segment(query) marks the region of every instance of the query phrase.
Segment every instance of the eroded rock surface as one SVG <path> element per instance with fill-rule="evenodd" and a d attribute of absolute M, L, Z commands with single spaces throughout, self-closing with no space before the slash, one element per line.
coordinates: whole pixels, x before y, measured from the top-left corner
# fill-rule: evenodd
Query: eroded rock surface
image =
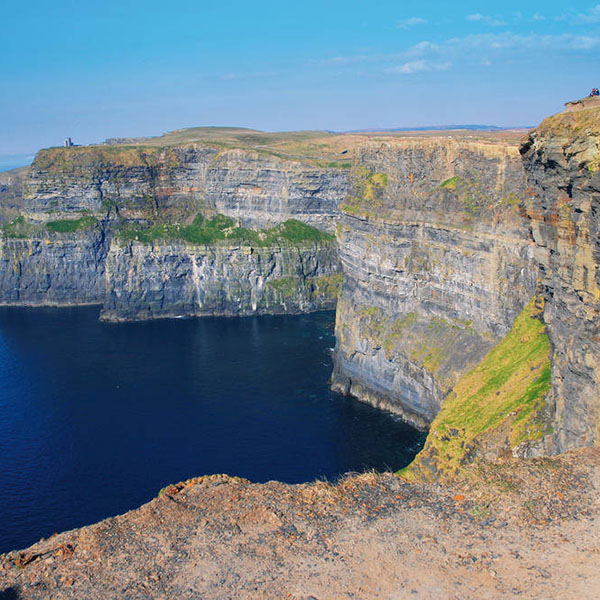
<path fill-rule="evenodd" d="M 557 115 L 548 119 L 529 135 L 521 150 L 530 185 L 527 207 L 533 237 L 536 244 L 536 258 L 541 266 L 542 292 L 546 302 L 544 314 L 552 347 L 552 372 L 554 416 L 554 430 L 549 450 L 556 452 L 583 445 L 597 444 L 600 439 L 600 263 L 599 217 L 600 213 L 600 108 L 596 107 Z"/>
<path fill-rule="evenodd" d="M 508 332 L 515 318 L 535 292 L 538 274 L 527 222 L 520 207 L 527 185 L 517 146 L 439 139 L 370 143 L 361 148 L 351 173 L 349 194 L 341 205 L 342 215 L 337 232 L 345 278 L 337 318 L 334 387 L 398 413 L 418 425 L 427 426 L 439 411 L 442 401 L 463 373 L 480 361 L 489 349 Z"/>
<path fill-rule="evenodd" d="M 256 242 L 238 239 L 223 243 L 222 239 L 192 242 L 179 239 L 174 227 L 188 227 L 201 215 L 225 214 L 232 217 L 230 229 L 248 226 L 261 231 L 290 219 L 318 227 L 320 231 L 332 231 L 337 217 L 337 204 L 345 196 L 348 169 L 335 166 L 319 167 L 312 161 L 279 157 L 267 152 L 194 143 L 170 147 L 134 146 L 97 146 L 41 150 L 30 168 L 0 177 L 0 196 L 4 223 L 0 249 L 0 304 L 38 305 L 103 304 L 103 319 L 124 320 L 180 316 L 231 315 L 296 312 L 334 308 L 341 281 L 340 267 L 333 235 Z M 131 230 L 143 233 L 149 226 L 165 227 L 164 233 L 141 242 Z M 121 234 L 125 228 L 131 234 L 126 239 Z"/>
<path fill-rule="evenodd" d="M 105 264 L 105 279 L 106 293 L 101 318 L 108 320 L 125 320 L 175 316 L 238 315 L 292 313 L 335 308 L 342 278 L 335 242 L 255 248 L 242 245 L 229 245 L 199 246 L 177 243 L 154 245 L 136 243 L 122 244 L 116 241 L 112 245 Z"/>

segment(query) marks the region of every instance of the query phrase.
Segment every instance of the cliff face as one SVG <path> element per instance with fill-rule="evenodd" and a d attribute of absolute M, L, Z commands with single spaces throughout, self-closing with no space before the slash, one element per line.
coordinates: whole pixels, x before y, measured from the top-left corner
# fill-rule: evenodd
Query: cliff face
<path fill-rule="evenodd" d="M 552 350 L 552 393 L 550 399 L 554 412 L 551 451 L 556 452 L 583 445 L 598 443 L 600 436 L 600 270 L 600 244 L 598 225 L 600 210 L 600 109 L 596 107 L 557 115 L 548 119 L 532 132 L 521 149 L 530 185 L 527 206 L 533 237 L 536 243 L 536 259 L 540 262 L 542 295 L 545 299 L 544 315 Z"/>
<path fill-rule="evenodd" d="M 450 390 L 504 338 L 535 292 L 545 308 L 536 317 L 547 324 L 551 350 L 552 384 L 545 421 L 553 423 L 545 451 L 555 452 L 598 440 L 600 365 L 598 313 L 600 298 L 598 224 L 600 108 L 589 108 L 554 116 L 532 133 L 520 151 L 515 143 L 450 137 L 361 140 L 350 169 L 338 156 L 351 138 L 337 138 L 333 163 L 292 155 L 295 145 L 282 152 L 260 150 L 263 136 L 252 149 L 209 143 L 190 143 L 180 146 L 103 146 L 42 150 L 30 169 L 1 176 L 0 302 L 12 304 L 104 303 L 103 318 L 114 320 L 189 315 L 295 312 L 333 307 L 343 271 L 344 279 L 338 310 L 333 388 L 394 411 L 423 428 L 433 422 Z M 321 232 L 336 230 L 339 258 L 332 237 Z"/>
<path fill-rule="evenodd" d="M 438 412 L 443 400 L 462 374 L 479 362 L 491 347 L 509 331 L 514 319 L 534 294 L 538 275 L 526 221 L 519 208 L 526 185 L 517 146 L 437 139 L 368 144 L 361 149 L 351 174 L 349 194 L 341 205 L 342 215 L 338 228 L 338 239 L 345 278 L 337 315 L 337 346 L 335 354 L 334 387 L 403 415 L 417 425 L 426 426 Z"/>
<path fill-rule="evenodd" d="M 293 218 L 332 231 L 337 217 L 337 205 L 346 193 L 348 169 L 335 167 L 321 168 L 305 160 L 284 159 L 265 152 L 241 149 L 225 149 L 209 144 L 192 144 L 181 147 L 125 147 L 99 146 L 42 150 L 36 157 L 26 187 L 26 205 L 29 213 L 70 212 L 85 210 L 102 216 L 110 209 L 127 219 L 151 219 L 159 214 L 167 218 L 184 220 L 194 216 L 199 210 L 212 211 L 234 217 L 247 227 L 266 227 Z"/>
<path fill-rule="evenodd" d="M 42 306 L 84 304 L 94 304 L 101 303 L 104 297 L 104 265 L 108 250 L 104 228 L 99 226 L 92 231 L 67 236 L 35 233 L 18 238 L 0 239 L 0 304 L 37 305 Z"/>
<path fill-rule="evenodd" d="M 17 216 L 22 212 L 24 185 L 24 181 L 28 175 L 29 171 L 29 167 L 21 167 L 23 168 L 14 169 L 10 171 L 0 172 L 0 221 L 5 220 L 9 220 Z"/>
<path fill-rule="evenodd" d="M 107 294 L 101 316 L 104 320 L 125 320 L 177 316 L 233 315 L 292 313 L 334 308 L 342 279 L 335 242 L 315 243 L 311 245 L 255 248 L 237 245 L 197 246 L 179 243 L 152 245 L 136 243 L 123 244 L 114 240 L 106 262 L 105 282 Z"/>
<path fill-rule="evenodd" d="M 104 303 L 103 318 L 113 320 L 218 314 L 233 315 L 309 311 L 334 307 L 340 282 L 340 268 L 333 236 L 320 232 L 333 229 L 339 201 L 345 194 L 348 170 L 342 167 L 319 167 L 307 160 L 285 159 L 266 152 L 223 148 L 213 144 L 190 144 L 172 147 L 132 146 L 98 146 L 41 150 L 30 169 L 18 176 L 6 175 L 0 181 L 3 227 L 0 243 L 0 304 L 46 305 Z M 196 226 L 198 215 L 230 214 L 235 220 L 218 217 L 203 228 Z M 296 226 L 286 232 L 285 221 L 293 216 Z M 284 230 L 270 227 L 280 223 Z"/>

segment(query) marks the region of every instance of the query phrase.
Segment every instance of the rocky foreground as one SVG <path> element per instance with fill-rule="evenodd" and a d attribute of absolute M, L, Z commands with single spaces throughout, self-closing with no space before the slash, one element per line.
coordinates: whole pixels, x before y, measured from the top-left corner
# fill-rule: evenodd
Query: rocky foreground
<path fill-rule="evenodd" d="M 251 598 L 329 599 L 334 598 L 478 598 L 599 598 L 600 594 L 600 449 L 575 451 L 554 459 L 540 459 L 524 462 L 513 459 L 475 467 L 451 488 L 440 485 L 410 484 L 391 474 L 349 475 L 335 485 L 320 481 L 296 486 L 274 482 L 254 484 L 242 479 L 218 475 L 202 477 L 165 488 L 157 498 L 138 509 L 91 526 L 57 535 L 24 550 L 0 556 L 0 598 L 40 599 Z"/>

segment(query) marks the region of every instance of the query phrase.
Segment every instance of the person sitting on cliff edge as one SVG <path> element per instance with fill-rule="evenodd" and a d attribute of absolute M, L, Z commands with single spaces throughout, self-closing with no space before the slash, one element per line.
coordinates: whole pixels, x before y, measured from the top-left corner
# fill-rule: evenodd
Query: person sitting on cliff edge
<path fill-rule="evenodd" d="M 600 92 L 598 88 L 593 88 L 589 95 L 589 97 L 596 97 L 600 96 Z"/>

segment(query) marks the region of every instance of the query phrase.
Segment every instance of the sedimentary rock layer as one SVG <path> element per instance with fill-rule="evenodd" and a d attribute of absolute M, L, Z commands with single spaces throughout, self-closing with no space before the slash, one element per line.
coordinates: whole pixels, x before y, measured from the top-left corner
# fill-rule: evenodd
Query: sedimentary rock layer
<path fill-rule="evenodd" d="M 345 278 L 338 310 L 334 381 L 335 388 L 399 413 L 416 424 L 424 427 L 435 417 L 445 396 L 464 372 L 479 362 L 490 348 L 508 332 L 516 316 L 534 294 L 538 275 L 527 224 L 519 206 L 526 188 L 524 173 L 516 146 L 436 139 L 367 144 L 361 149 L 351 173 L 349 194 L 341 205 L 342 215 L 338 228 L 338 239 Z"/>
<path fill-rule="evenodd" d="M 192 218 L 200 210 L 217 212 L 239 219 L 245 227 L 266 227 L 292 218 L 332 231 L 337 215 L 337 204 L 345 195 L 348 169 L 319 167 L 305 161 L 280 158 L 265 152 L 237 149 L 225 149 L 208 144 L 189 144 L 181 147 L 108 147 L 98 146 L 41 150 L 35 159 L 26 186 L 25 200 L 28 212 L 34 213 L 89 211 L 98 216 L 103 215 L 111 208 L 124 218 L 151 219 L 159 214 L 174 219 Z"/>
<path fill-rule="evenodd" d="M 35 236 L 11 239 L 0 239 L 0 304 L 39 306 L 90 304 L 100 304 L 105 297 L 104 274 L 104 265 L 108 250 L 103 228 L 99 227 L 92 231 L 66 236 Z"/>
<path fill-rule="evenodd" d="M 226 214 L 234 218 L 230 227 L 249 226 L 257 230 L 292 218 L 332 232 L 337 218 L 337 205 L 345 194 L 348 168 L 338 167 L 321 168 L 307 160 L 282 159 L 269 153 L 203 144 L 190 144 L 175 147 L 97 146 L 41 150 L 30 169 L 0 178 L 0 199 L 5 223 L 0 248 L 0 303 L 25 305 L 104 304 L 103 318 L 115 320 L 215 314 L 233 315 L 308 311 L 334 307 L 340 280 L 336 246 L 330 235 L 318 239 L 251 243 L 233 240 L 231 244 L 189 243 L 173 238 L 173 230 L 147 243 L 120 239 L 123 230 L 143 232 L 148 226 L 189 226 L 200 215 Z"/>
<path fill-rule="evenodd" d="M 536 258 L 541 265 L 542 293 L 546 301 L 544 314 L 552 349 L 552 380 L 553 392 L 550 399 L 555 412 L 550 452 L 558 452 L 578 446 L 596 444 L 600 439 L 600 271 L 600 244 L 598 224 L 600 211 L 600 109 L 596 107 L 557 115 L 548 119 L 529 135 L 521 150 L 530 186 L 526 205 L 536 246 Z"/>
<path fill-rule="evenodd" d="M 125 320 L 177 316 L 238 315 L 292 313 L 334 308 L 341 281 L 336 242 L 316 243 L 311 245 L 256 248 L 236 245 L 196 246 L 179 243 L 148 245 L 137 243 L 122 244 L 116 241 L 112 245 L 106 261 L 105 280 L 107 294 L 101 316 L 107 320 Z"/>

